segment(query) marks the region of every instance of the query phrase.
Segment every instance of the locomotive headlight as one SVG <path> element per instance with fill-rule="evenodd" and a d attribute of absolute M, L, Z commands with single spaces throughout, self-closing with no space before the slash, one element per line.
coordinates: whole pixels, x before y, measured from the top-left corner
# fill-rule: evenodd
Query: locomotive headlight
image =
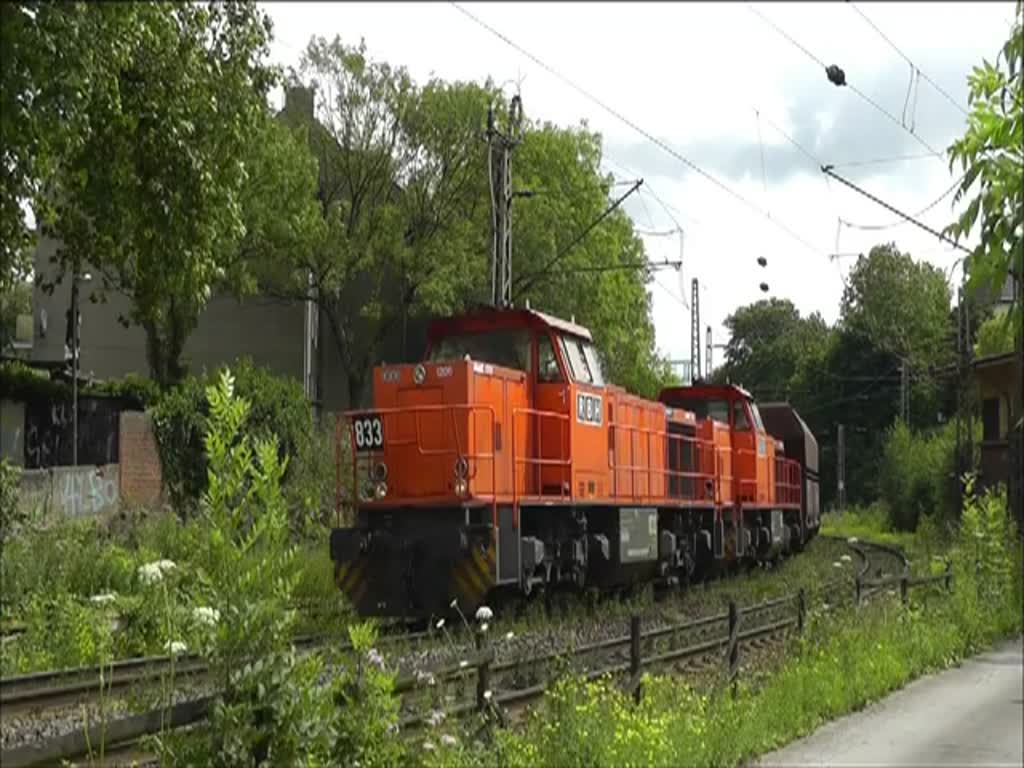
<path fill-rule="evenodd" d="M 378 483 L 386 481 L 388 474 L 387 465 L 383 462 L 378 462 L 372 467 L 371 474 L 372 480 Z"/>
<path fill-rule="evenodd" d="M 375 495 L 378 500 L 384 499 L 387 494 L 387 486 L 385 482 L 381 481 L 376 484 L 375 491 Z"/>
<path fill-rule="evenodd" d="M 422 364 L 418 364 L 414 369 L 413 375 L 414 381 L 418 386 L 423 383 L 426 377 L 426 369 Z"/>
<path fill-rule="evenodd" d="M 456 495 L 460 497 L 465 497 L 468 493 L 468 482 L 464 479 L 460 478 L 455 481 L 454 486 L 454 490 Z"/>

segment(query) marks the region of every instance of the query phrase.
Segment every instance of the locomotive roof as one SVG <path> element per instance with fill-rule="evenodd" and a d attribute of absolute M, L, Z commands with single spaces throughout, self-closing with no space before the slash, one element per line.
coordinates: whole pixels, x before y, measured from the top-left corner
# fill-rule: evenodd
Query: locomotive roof
<path fill-rule="evenodd" d="M 659 400 L 665 402 L 666 398 L 677 397 L 694 397 L 698 398 L 719 397 L 728 397 L 738 395 L 749 400 L 753 399 L 751 394 L 740 386 L 732 384 L 723 385 L 697 384 L 697 385 L 663 388 L 659 396 Z"/>
<path fill-rule="evenodd" d="M 587 341 L 592 341 L 592 337 L 588 329 L 575 323 L 531 309 L 521 308 L 504 309 L 486 306 L 481 306 L 464 314 L 432 320 L 428 328 L 428 337 L 432 340 L 455 333 L 476 332 L 497 329 L 522 327 L 539 328 L 549 328 L 569 334 Z"/>

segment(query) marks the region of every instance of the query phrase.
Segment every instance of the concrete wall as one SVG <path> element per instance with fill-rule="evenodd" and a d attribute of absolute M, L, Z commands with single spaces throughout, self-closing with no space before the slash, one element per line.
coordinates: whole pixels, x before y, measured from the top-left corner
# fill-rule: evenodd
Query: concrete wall
<path fill-rule="evenodd" d="M 256 364 L 270 368 L 273 372 L 303 380 L 305 308 L 303 303 L 253 297 L 240 301 L 228 296 L 214 296 L 200 317 L 197 329 L 191 334 L 185 346 L 184 357 L 195 374 L 231 362 L 242 356 L 250 356 Z M 125 296 L 110 291 L 105 304 L 93 303 L 90 299 L 98 288 L 99 278 L 94 276 L 95 283 L 80 283 L 81 341 L 81 369 L 84 375 L 103 379 L 121 377 L 128 373 L 148 375 L 144 332 L 137 326 L 124 327 L 118 320 L 119 315 L 127 315 L 131 305 Z M 67 313 L 70 306 L 70 278 L 68 274 L 49 296 L 36 285 L 34 293 L 35 341 L 31 359 L 38 361 L 63 360 Z M 48 279 L 55 279 L 58 273 L 50 259 L 56 252 L 58 242 L 41 236 L 35 255 L 35 270 Z"/>
<path fill-rule="evenodd" d="M 19 492 L 19 506 L 36 516 L 48 517 L 53 516 L 68 517 L 105 516 L 117 511 L 120 503 L 119 480 L 119 468 L 116 463 L 103 466 L 59 467 L 23 471 Z"/>

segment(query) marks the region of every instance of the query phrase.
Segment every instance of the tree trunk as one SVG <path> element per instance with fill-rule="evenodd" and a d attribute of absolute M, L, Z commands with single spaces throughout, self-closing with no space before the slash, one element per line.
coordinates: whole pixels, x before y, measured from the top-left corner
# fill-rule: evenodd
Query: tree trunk
<path fill-rule="evenodd" d="M 173 297 L 169 303 L 162 324 L 148 319 L 142 323 L 146 336 L 146 355 L 151 377 L 164 389 L 168 389 L 181 381 L 187 373 L 187 368 L 180 361 L 189 332 L 188 325 Z"/>

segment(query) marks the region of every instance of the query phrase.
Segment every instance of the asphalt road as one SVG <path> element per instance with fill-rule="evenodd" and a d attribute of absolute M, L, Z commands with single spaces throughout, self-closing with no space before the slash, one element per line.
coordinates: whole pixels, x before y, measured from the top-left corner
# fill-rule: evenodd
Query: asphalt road
<path fill-rule="evenodd" d="M 756 765 L 763 766 L 1024 766 L 1024 647 L 1020 636 L 958 667 L 917 681 L 857 713 L 826 724 L 807 737 L 762 757 Z"/>

